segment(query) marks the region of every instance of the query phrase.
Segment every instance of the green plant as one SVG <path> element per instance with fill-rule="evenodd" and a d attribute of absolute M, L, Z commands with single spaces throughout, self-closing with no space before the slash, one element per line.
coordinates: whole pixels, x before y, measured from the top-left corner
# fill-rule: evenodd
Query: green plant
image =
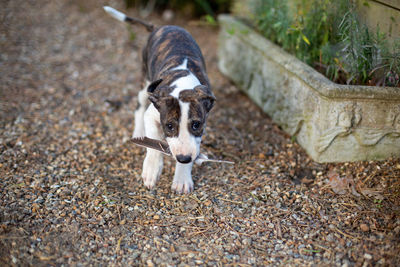
<path fill-rule="evenodd" d="M 135 42 L 136 37 L 136 33 L 133 31 L 132 26 L 131 28 L 128 24 L 127 27 L 127 29 L 129 33 L 129 41 L 133 42 L 134 40 Z"/>
<path fill-rule="evenodd" d="M 393 43 L 393 47 L 391 51 L 387 49 L 386 41 L 386 36 L 382 36 L 382 41 L 383 45 L 381 45 L 380 50 L 380 62 L 371 70 L 370 75 L 376 79 L 377 79 L 377 84 L 392 86 L 399 86 L 400 82 L 400 39 L 398 39 Z"/>
<path fill-rule="evenodd" d="M 338 44 L 341 48 L 334 62 L 335 66 L 338 71 L 342 71 L 345 75 L 347 84 L 370 84 L 396 86 L 399 84 L 400 57 L 399 54 L 400 41 L 395 42 L 392 51 L 388 50 L 389 45 L 386 40 L 386 34 L 382 33 L 378 27 L 374 35 L 366 26 L 360 23 L 353 9 L 345 13 L 341 22 L 338 27 Z"/>
<path fill-rule="evenodd" d="M 204 18 L 207 24 L 211 26 L 217 26 L 218 24 L 214 17 L 208 14 L 204 16 Z"/>
<path fill-rule="evenodd" d="M 377 208 L 382 208 L 383 206 L 382 202 L 384 201 L 381 199 L 374 199 L 373 201 Z"/>
<path fill-rule="evenodd" d="M 329 78 L 336 82 L 351 84 L 369 84 L 398 86 L 400 69 L 400 41 L 396 41 L 392 50 L 388 49 L 385 34 L 381 33 L 378 28 L 376 33 L 371 33 L 366 26 L 360 23 L 351 1 L 345 0 L 292 0 L 291 4 L 295 3 L 295 8 L 290 9 L 287 0 L 257 0 L 253 9 L 255 13 L 254 20 L 256 25 L 263 35 L 300 59 L 323 73 Z M 294 10 L 297 12 L 289 12 Z"/>
<path fill-rule="evenodd" d="M 255 17 L 256 23 L 260 31 L 267 37 L 274 42 L 280 45 L 286 50 L 294 54 L 300 59 L 312 65 L 316 59 L 319 59 L 321 54 L 321 47 L 328 43 L 330 36 L 330 17 L 328 13 L 329 9 L 327 7 L 330 2 L 329 0 L 313 0 L 307 5 L 305 0 L 301 1 L 296 7 L 297 12 L 292 17 L 289 13 L 289 8 L 286 1 L 272 0 L 264 0 L 260 1 L 256 1 L 256 5 L 254 9 L 256 12 Z"/>

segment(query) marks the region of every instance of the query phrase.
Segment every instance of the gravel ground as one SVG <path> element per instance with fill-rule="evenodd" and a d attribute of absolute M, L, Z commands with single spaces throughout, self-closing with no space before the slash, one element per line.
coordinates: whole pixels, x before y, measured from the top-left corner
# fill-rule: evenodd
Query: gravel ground
<path fill-rule="evenodd" d="M 202 148 L 211 157 L 236 161 L 234 166 L 208 163 L 194 169 L 195 192 L 187 195 L 175 195 L 170 189 L 175 162 L 166 158 L 164 172 L 156 189 L 150 192 L 142 184 L 140 176 L 144 150 L 128 142 L 133 126 L 133 112 L 141 82 L 140 49 L 148 36 L 143 29 L 129 27 L 110 18 L 103 11 L 98 1 L 11 1 L 2 2 L 0 37 L 1 52 L 0 103 L 1 112 L 0 129 L 0 265 L 23 266 L 100 265 L 104 266 L 155 265 L 263 265 L 400 266 L 400 161 L 324 164 L 316 164 L 254 104 L 217 70 L 217 28 L 175 19 L 172 23 L 185 26 L 198 41 L 205 55 L 209 74 L 218 101 L 210 117 Z M 114 1 L 107 4 L 123 9 L 121 2 Z M 159 24 L 166 23 L 154 16 L 150 19 Z M 133 9 L 128 14 L 137 15 Z"/>

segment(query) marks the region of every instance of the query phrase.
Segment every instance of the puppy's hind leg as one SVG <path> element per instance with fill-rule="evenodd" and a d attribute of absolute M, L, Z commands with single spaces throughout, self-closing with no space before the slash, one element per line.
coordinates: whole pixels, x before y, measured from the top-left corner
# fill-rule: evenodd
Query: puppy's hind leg
<path fill-rule="evenodd" d="M 139 93 L 138 96 L 138 105 L 136 110 L 134 114 L 135 114 L 135 124 L 134 131 L 132 137 L 141 137 L 145 136 L 144 116 L 146 109 L 148 105 L 148 97 L 147 88 L 150 83 L 147 80 L 144 87 Z"/>

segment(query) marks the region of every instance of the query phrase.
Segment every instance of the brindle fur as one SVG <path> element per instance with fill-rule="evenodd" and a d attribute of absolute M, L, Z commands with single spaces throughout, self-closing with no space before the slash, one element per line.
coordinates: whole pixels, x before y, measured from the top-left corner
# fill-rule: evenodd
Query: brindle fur
<path fill-rule="evenodd" d="M 163 26 L 154 31 L 150 36 L 146 47 L 143 51 L 143 69 L 145 73 L 146 79 L 153 82 L 149 87 L 148 91 L 150 94 L 149 99 L 160 112 L 160 116 L 161 126 L 166 137 L 174 137 L 178 136 L 179 132 L 180 112 L 179 101 L 170 96 L 171 92 L 176 88 L 170 85 L 181 77 L 189 76 L 190 72 L 200 81 L 201 85 L 191 90 L 185 90 L 180 93 L 179 100 L 190 103 L 189 115 L 190 121 L 187 127 L 192 134 L 197 137 L 201 136 L 205 127 L 206 116 L 212 107 L 215 99 L 210 89 L 210 84 L 206 72 L 204 60 L 199 47 L 195 41 L 187 31 L 182 28 L 175 26 Z M 200 126 L 197 130 L 192 130 L 191 125 L 194 121 L 199 122 Z M 182 64 L 187 59 L 187 69 L 174 69 Z M 167 124 L 173 125 L 173 130 L 168 129 Z"/>
<path fill-rule="evenodd" d="M 175 76 L 174 72 L 179 72 L 175 75 L 180 75 L 185 76 L 183 70 L 170 70 L 183 63 L 186 58 L 188 70 L 194 74 L 199 80 L 201 84 L 207 87 L 207 93 L 211 96 L 210 84 L 207 77 L 205 63 L 199 47 L 190 34 L 183 28 L 176 26 L 162 26 L 151 33 L 146 47 L 143 51 L 143 58 L 144 70 L 147 80 L 151 81 L 155 81 L 159 79 L 164 79 L 159 88 L 164 90 L 168 89 L 168 95 L 175 88 L 162 86 L 169 86 L 171 81 L 170 76 Z"/>
<path fill-rule="evenodd" d="M 164 100 L 160 102 L 158 109 L 160 113 L 160 121 L 165 123 L 161 123 L 161 126 L 166 137 L 174 137 L 178 136 L 179 132 L 179 125 L 181 114 L 180 110 L 179 101 L 175 98 L 171 96 L 169 96 L 162 99 Z M 167 127 L 168 123 L 172 125 L 172 130 Z"/>
<path fill-rule="evenodd" d="M 212 104 L 209 103 L 209 97 L 201 88 L 204 86 L 199 86 L 192 90 L 185 90 L 179 93 L 179 100 L 190 103 L 189 110 L 189 116 L 190 120 L 188 126 L 189 132 L 191 132 L 194 136 L 198 137 L 202 136 L 208 112 L 212 108 Z M 178 99 L 177 99 L 169 95 L 158 98 L 152 100 L 153 103 L 160 112 L 160 116 L 161 126 L 167 138 L 168 137 L 174 137 L 178 136 L 179 132 L 179 124 L 181 115 L 179 103 Z M 196 122 L 200 123 L 199 128 L 195 130 L 191 128 L 191 123 Z M 167 124 L 171 124 L 174 130 L 170 130 L 167 126 Z"/>

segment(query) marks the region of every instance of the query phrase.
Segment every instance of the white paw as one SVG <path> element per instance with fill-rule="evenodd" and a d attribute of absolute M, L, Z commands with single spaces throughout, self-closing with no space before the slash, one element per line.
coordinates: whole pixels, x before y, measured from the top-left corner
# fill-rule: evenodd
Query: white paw
<path fill-rule="evenodd" d="M 190 179 L 186 179 L 183 181 L 176 181 L 174 180 L 172 184 L 171 189 L 176 192 L 181 194 L 184 193 L 189 193 L 193 191 L 194 185 L 191 176 Z"/>
<path fill-rule="evenodd" d="M 154 187 L 160 176 L 162 169 L 162 157 L 160 160 L 160 156 L 156 155 L 157 156 L 151 155 L 147 155 L 144 161 L 143 166 L 142 175 L 143 181 L 145 186 L 150 189 L 154 188 Z"/>
<path fill-rule="evenodd" d="M 188 193 L 192 192 L 194 187 L 192 178 L 191 173 L 193 162 L 188 164 L 182 164 L 177 162 L 173 181 L 171 188 L 174 191 L 178 193 Z"/>

